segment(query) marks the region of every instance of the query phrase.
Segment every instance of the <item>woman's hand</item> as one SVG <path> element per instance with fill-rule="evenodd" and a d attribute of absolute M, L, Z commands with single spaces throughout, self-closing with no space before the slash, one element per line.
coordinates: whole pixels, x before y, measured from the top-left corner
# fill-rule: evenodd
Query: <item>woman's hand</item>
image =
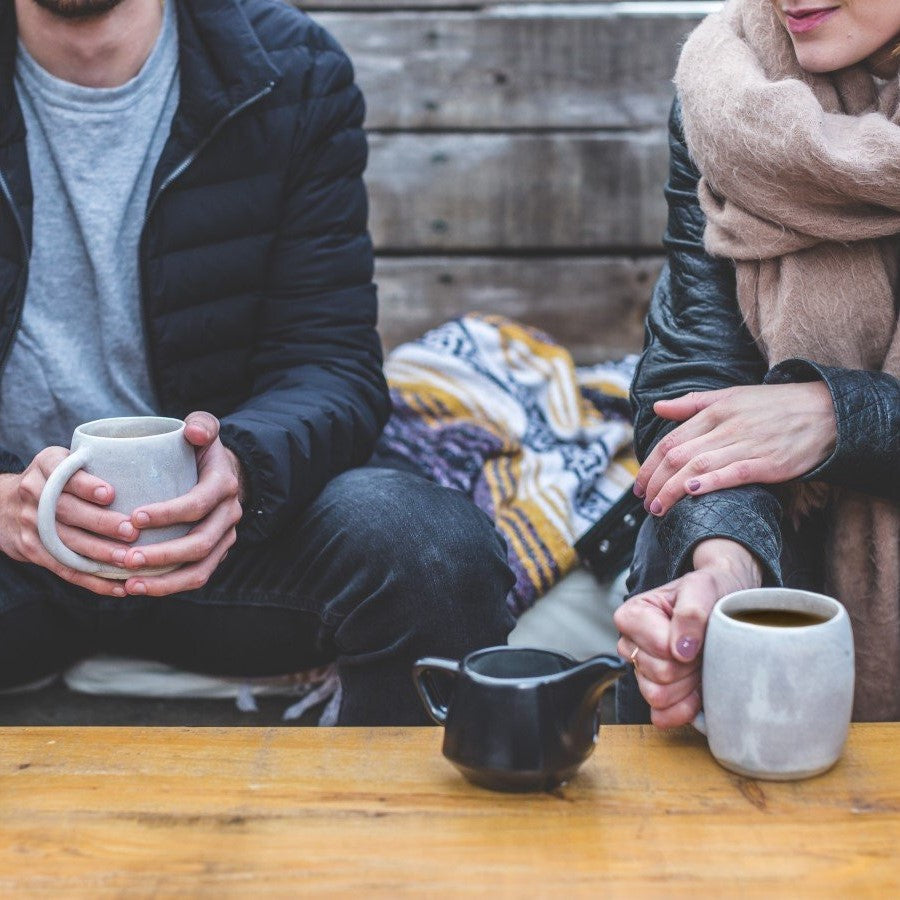
<path fill-rule="evenodd" d="M 833 451 L 836 439 L 836 422 L 833 403 L 826 384 L 820 382 L 779 385 L 741 386 L 714 391 L 698 392 L 653 404 L 657 416 L 683 423 L 661 439 L 646 460 L 635 479 L 634 494 L 645 499 L 645 508 L 654 515 L 663 515 L 686 494 L 697 495 L 750 483 L 781 483 L 795 479 L 821 464 Z"/>
<path fill-rule="evenodd" d="M 22 474 L 0 474 L 0 549 L 12 559 L 42 566 L 66 581 L 100 595 L 123 597 L 127 594 L 122 583 L 79 572 L 58 562 L 43 546 L 37 530 L 37 508 L 41 493 L 52 471 L 69 455 L 69 451 L 61 447 L 50 447 L 38 453 Z M 136 539 L 139 533 L 126 516 L 106 508 L 114 499 L 114 490 L 109 484 L 83 471 L 78 471 L 67 482 L 57 505 L 56 526 L 62 542 L 80 554 L 105 563 L 115 563 L 117 557 L 128 552 L 130 542 Z"/>
<path fill-rule="evenodd" d="M 700 683 L 700 654 L 708 620 L 713 607 L 720 598 L 736 590 L 761 586 L 763 573 L 756 558 L 742 545 L 728 539 L 714 538 L 699 542 L 693 553 L 694 571 L 655 589 L 630 598 L 615 612 L 614 621 L 621 635 L 617 648 L 618 655 L 633 661 L 639 689 L 650 707 L 652 724 L 662 728 L 676 727 L 692 721 L 701 708 Z"/>
<path fill-rule="evenodd" d="M 170 501 L 138 508 L 132 513 L 131 522 L 138 529 L 186 523 L 197 523 L 186 536 L 157 544 L 134 547 L 117 554 L 116 563 L 128 568 L 180 566 L 165 575 L 131 577 L 124 583 L 128 594 L 161 596 L 202 587 L 225 557 L 236 538 L 236 526 L 242 514 L 241 500 L 243 495 L 241 466 L 234 454 L 223 446 L 219 438 L 219 421 L 209 413 L 195 412 L 186 417 L 185 438 L 197 451 L 198 484 L 186 494 Z"/>

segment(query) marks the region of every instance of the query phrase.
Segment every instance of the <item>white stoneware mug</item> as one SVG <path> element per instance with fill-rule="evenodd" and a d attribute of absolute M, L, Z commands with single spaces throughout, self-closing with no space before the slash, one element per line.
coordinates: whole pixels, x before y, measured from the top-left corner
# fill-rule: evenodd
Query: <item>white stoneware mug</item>
<path fill-rule="evenodd" d="M 794 780 L 813 776 L 829 769 L 839 758 L 847 736 L 852 709 L 854 682 L 854 651 L 851 627 L 847 612 L 837 600 L 817 593 L 783 588 L 764 588 L 738 591 L 722 598 L 713 609 L 705 638 L 702 669 L 703 710 L 693 724 L 706 735 L 712 755 L 724 767 L 744 776 L 772 780 Z M 796 623 L 802 617 L 809 617 L 804 624 L 784 625 L 788 619 Z M 740 619 L 757 618 L 756 624 Z M 769 624 L 758 624 L 761 617 Z"/>
<path fill-rule="evenodd" d="M 139 569 L 123 569 L 82 556 L 69 548 L 61 541 L 56 528 L 56 506 L 66 483 L 77 470 L 81 469 L 109 483 L 115 490 L 114 501 L 107 507 L 128 516 L 138 507 L 174 499 L 188 492 L 198 481 L 195 452 L 184 436 L 184 422 L 178 419 L 159 417 L 122 417 L 96 420 L 78 426 L 73 435 L 70 455 L 52 472 L 43 489 L 38 506 L 38 530 L 43 545 L 54 558 L 75 570 L 107 578 L 124 580 L 135 575 L 162 574 L 177 567 L 147 567 Z M 133 546 L 152 544 L 184 536 L 191 528 L 190 523 L 143 529 Z"/>

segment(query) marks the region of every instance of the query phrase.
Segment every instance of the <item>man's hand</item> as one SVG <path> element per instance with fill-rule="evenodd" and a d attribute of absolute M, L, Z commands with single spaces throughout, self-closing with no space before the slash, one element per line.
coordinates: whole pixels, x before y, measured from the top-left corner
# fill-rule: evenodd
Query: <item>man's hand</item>
<path fill-rule="evenodd" d="M 651 723 L 663 729 L 690 723 L 701 708 L 700 682 L 701 650 L 710 613 L 720 598 L 736 590 L 760 586 L 762 579 L 761 569 L 755 557 L 742 545 L 727 539 L 714 538 L 698 543 L 693 556 L 694 570 L 680 578 L 627 600 L 615 613 L 614 620 L 621 635 L 616 650 L 625 659 L 633 658 L 638 687 L 651 709 Z"/>
<path fill-rule="evenodd" d="M 173 525 L 179 523 L 197 523 L 185 537 L 156 544 L 134 547 L 116 554 L 115 562 L 128 568 L 179 566 L 176 570 L 161 576 L 133 576 L 124 583 L 127 594 L 161 596 L 202 587 L 225 557 L 236 539 L 236 526 L 241 517 L 242 475 L 240 464 L 234 454 L 225 448 L 219 439 L 219 421 L 209 413 L 195 412 L 186 417 L 185 437 L 197 450 L 198 484 L 182 497 L 167 502 L 140 507 L 132 513 L 131 522 L 138 529 Z"/>
<path fill-rule="evenodd" d="M 0 474 L 0 549 L 12 559 L 42 566 L 66 581 L 101 595 L 124 597 L 127 591 L 122 583 L 78 572 L 60 563 L 44 548 L 37 531 L 37 508 L 41 493 L 50 474 L 69 453 L 64 447 L 49 447 L 37 454 L 22 474 Z M 105 508 L 113 501 L 114 491 L 111 485 L 83 471 L 78 471 L 68 481 L 57 505 L 56 525 L 61 540 L 74 551 L 101 562 L 115 564 L 117 556 L 127 554 L 130 542 L 136 539 L 139 533 L 126 516 Z"/>
<path fill-rule="evenodd" d="M 745 484 L 782 483 L 797 478 L 823 462 L 835 448 L 836 424 L 833 402 L 826 385 L 822 381 L 798 384 L 743 386 L 708 392 L 694 392 L 679 398 L 657 402 L 653 408 L 658 416 L 683 423 L 661 439 L 639 470 L 634 487 L 635 494 L 645 499 L 645 508 L 654 515 L 663 515 L 681 498 Z"/>

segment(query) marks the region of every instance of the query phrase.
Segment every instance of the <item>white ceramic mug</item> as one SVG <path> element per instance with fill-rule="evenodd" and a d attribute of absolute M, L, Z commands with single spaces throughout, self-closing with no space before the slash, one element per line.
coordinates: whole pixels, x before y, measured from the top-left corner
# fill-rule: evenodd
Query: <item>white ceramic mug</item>
<path fill-rule="evenodd" d="M 852 709 L 854 682 L 854 651 L 851 625 L 845 609 L 837 600 L 817 593 L 783 588 L 762 588 L 735 592 L 719 600 L 711 614 L 704 644 L 702 671 L 703 711 L 693 724 L 707 736 L 711 753 L 722 766 L 739 774 L 759 779 L 788 780 L 810 777 L 827 770 L 839 759 L 847 736 Z M 734 617 L 738 613 L 762 610 L 788 611 L 816 616 L 821 622 L 785 627 L 747 623 Z"/>
<path fill-rule="evenodd" d="M 138 507 L 174 499 L 188 492 L 198 481 L 195 452 L 184 436 L 184 422 L 178 419 L 159 417 L 122 417 L 97 420 L 78 426 L 73 435 L 70 455 L 52 472 L 43 489 L 38 505 L 38 530 L 43 545 L 54 558 L 75 570 L 107 578 L 124 580 L 135 575 L 162 574 L 177 567 L 150 567 L 126 570 L 82 556 L 65 545 L 58 535 L 56 524 L 56 506 L 66 483 L 77 470 L 82 469 L 108 483 L 114 488 L 115 498 L 108 508 L 128 516 Z M 190 523 L 165 527 L 142 529 L 133 546 L 152 544 L 184 536 L 191 528 Z"/>

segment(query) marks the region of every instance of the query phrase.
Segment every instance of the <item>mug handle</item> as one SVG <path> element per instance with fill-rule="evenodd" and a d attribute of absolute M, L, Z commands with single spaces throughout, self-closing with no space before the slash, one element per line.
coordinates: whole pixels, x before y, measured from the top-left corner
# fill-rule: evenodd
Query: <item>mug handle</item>
<path fill-rule="evenodd" d="M 447 659 L 426 657 L 417 661 L 413 668 L 413 679 L 419 695 L 429 714 L 436 724 L 445 725 L 448 713 L 448 706 L 439 700 L 439 693 L 435 688 L 433 676 L 436 671 L 457 678 L 460 671 L 460 663 L 456 661 Z"/>
<path fill-rule="evenodd" d="M 88 448 L 83 446 L 64 459 L 51 473 L 41 493 L 38 505 L 38 532 L 43 545 L 56 560 L 64 565 L 83 573 L 93 574 L 101 570 L 102 566 L 99 562 L 80 555 L 66 546 L 59 537 L 56 522 L 56 511 L 59 498 L 69 478 L 87 463 L 89 458 Z"/>

